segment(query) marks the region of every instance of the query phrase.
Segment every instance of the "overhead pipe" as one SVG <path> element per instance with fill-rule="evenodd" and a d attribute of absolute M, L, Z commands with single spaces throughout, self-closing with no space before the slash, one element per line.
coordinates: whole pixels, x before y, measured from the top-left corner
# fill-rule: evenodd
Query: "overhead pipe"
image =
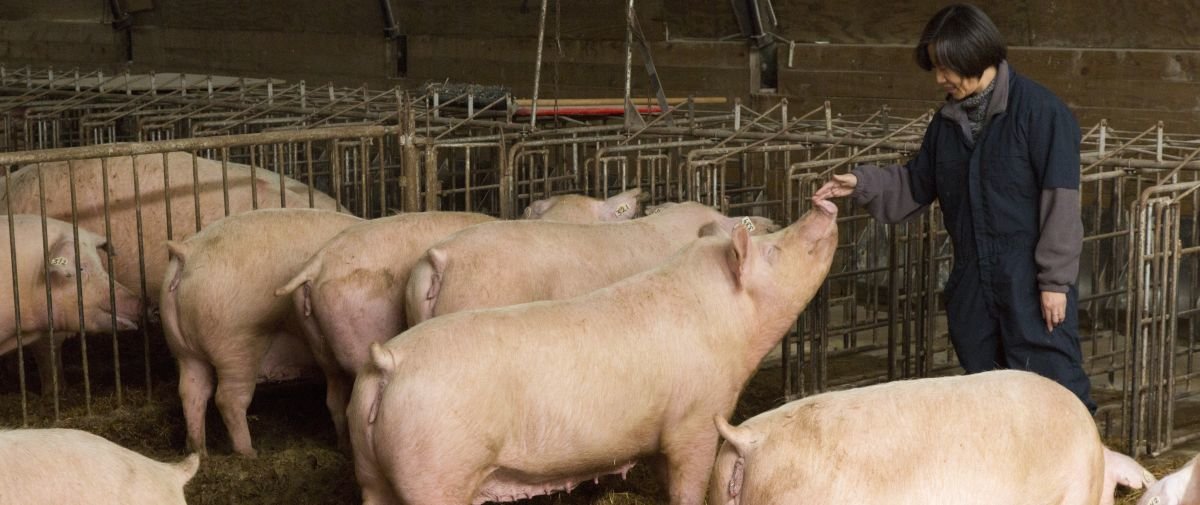
<path fill-rule="evenodd" d="M 396 20 L 389 0 L 380 0 L 385 27 L 384 32 L 385 37 L 391 40 L 400 36 L 400 28 Z"/>
<path fill-rule="evenodd" d="M 112 25 L 113 29 L 123 31 L 125 35 L 126 48 L 126 63 L 132 63 L 133 59 L 132 36 L 131 32 L 132 20 L 131 16 L 123 10 L 120 4 L 120 0 L 109 0 L 110 7 L 112 11 L 113 17 Z"/>
<path fill-rule="evenodd" d="M 531 115 L 530 124 L 531 128 L 536 128 L 536 124 L 538 103 L 538 97 L 540 85 L 540 75 L 543 52 L 543 46 L 545 27 L 545 22 L 548 0 L 542 0 L 541 5 L 539 23 L 537 52 L 534 76 L 533 89 L 533 103 L 532 107 L 533 111 Z"/>

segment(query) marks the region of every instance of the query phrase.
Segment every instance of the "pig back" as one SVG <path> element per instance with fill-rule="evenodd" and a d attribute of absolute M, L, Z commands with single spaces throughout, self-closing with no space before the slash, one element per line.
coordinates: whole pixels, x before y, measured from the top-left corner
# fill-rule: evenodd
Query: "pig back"
<path fill-rule="evenodd" d="M 642 221 L 602 224 L 572 224 L 542 221 L 512 221 L 485 224 L 466 229 L 436 244 L 414 269 L 409 282 L 409 314 L 419 315 L 428 309 L 419 305 L 431 291 L 427 285 L 433 276 L 420 274 L 425 270 L 437 270 L 431 265 L 434 254 L 441 253 L 444 260 L 444 271 L 440 274 L 432 316 L 438 316 L 471 309 L 498 307 L 535 301 L 563 299 L 589 292 L 655 266 L 671 254 L 681 245 L 662 235 L 658 229 Z"/>
<path fill-rule="evenodd" d="M 150 503 L 170 505 L 185 505 L 183 486 L 196 474 L 200 459 L 195 455 L 173 464 L 156 461 L 85 431 L 70 429 L 19 429 L 0 432 L 0 462 L 13 463 L 0 466 L 0 497 L 6 503 L 18 503 L 30 505 L 69 503 L 83 504 Z"/>
<path fill-rule="evenodd" d="M 742 442 L 724 440 L 714 471 L 710 494 L 740 488 L 741 504 L 797 502 L 835 497 L 848 503 L 878 504 L 961 503 L 1096 503 L 1103 480 L 1103 449 L 1094 422 L 1085 407 L 1068 391 L 1050 380 L 1025 371 L 998 371 L 964 376 L 902 381 L 808 397 L 750 418 L 737 429 Z M 741 483 L 733 468 L 736 455 L 745 457 Z M 728 497 L 710 495 L 710 500 L 720 501 Z M 1078 501 L 1053 497 L 1075 496 Z"/>
<path fill-rule="evenodd" d="M 227 215 L 237 214 L 259 208 L 280 207 L 282 198 L 288 207 L 309 207 L 309 197 L 304 183 L 286 178 L 282 194 L 277 173 L 258 168 L 252 181 L 249 166 L 230 162 L 223 167 L 221 162 L 197 157 L 181 151 L 166 155 L 109 158 L 107 164 L 107 202 L 113 247 L 116 254 L 112 270 L 118 282 L 140 293 L 142 280 L 139 250 L 144 251 L 146 292 L 152 300 L 159 290 L 168 259 L 164 243 L 167 239 L 182 240 Z M 0 209 L 11 204 L 14 213 L 40 214 L 40 187 L 44 187 L 47 216 L 70 222 L 72 217 L 71 172 L 74 172 L 75 203 L 79 225 L 101 236 L 105 236 L 105 178 L 99 158 L 72 162 L 57 162 L 26 166 L 11 174 L 7 182 L 8 202 L 0 190 Z M 314 207 L 335 210 L 337 204 L 326 195 L 314 191 Z"/>
<path fill-rule="evenodd" d="M 178 274 L 178 310 L 191 313 L 179 319 L 194 328 L 183 328 L 185 335 L 200 335 L 200 325 L 211 327 L 216 323 L 259 331 L 266 331 L 290 314 L 290 299 L 273 295 L 276 287 L 287 281 L 325 242 L 346 228 L 364 221 L 352 215 L 317 209 L 264 209 L 232 216 L 218 221 L 173 249 L 173 254 L 182 265 Z"/>

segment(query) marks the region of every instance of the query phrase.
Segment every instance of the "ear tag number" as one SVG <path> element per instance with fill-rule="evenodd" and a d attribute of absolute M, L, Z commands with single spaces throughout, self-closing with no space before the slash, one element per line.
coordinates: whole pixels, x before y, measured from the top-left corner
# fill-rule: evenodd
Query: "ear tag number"
<path fill-rule="evenodd" d="M 749 216 L 743 216 L 741 221 L 744 226 L 748 232 L 753 232 L 756 228 L 753 222 Z"/>

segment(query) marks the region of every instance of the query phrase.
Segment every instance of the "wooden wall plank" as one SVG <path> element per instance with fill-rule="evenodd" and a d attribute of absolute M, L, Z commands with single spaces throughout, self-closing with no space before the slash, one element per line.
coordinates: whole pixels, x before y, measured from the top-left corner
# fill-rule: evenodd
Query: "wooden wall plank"
<path fill-rule="evenodd" d="M 1105 0 L 1058 2 L 1043 0 L 1039 2 L 1030 2 L 1028 16 L 1031 26 L 1031 36 L 1028 45 L 1047 47 L 1141 48 L 1200 48 L 1200 15 L 1194 2 L 1178 1 L 1131 2 L 1126 0 Z"/>
<path fill-rule="evenodd" d="M 1126 0 L 1078 0 L 1068 1 L 1044 0 L 982 0 L 975 3 L 989 15 L 1012 46 L 1091 48 L 1183 49 L 1200 47 L 1200 14 L 1192 1 L 1172 0 L 1153 2 L 1130 2 Z M 915 0 L 904 2 L 876 2 L 872 0 L 845 0 L 837 2 L 813 2 L 809 0 L 772 0 L 780 24 L 775 31 L 786 38 L 800 42 L 824 41 L 847 44 L 914 44 L 926 22 L 947 2 L 932 0 Z"/>
<path fill-rule="evenodd" d="M 518 39 L 489 39 L 434 37 L 417 37 L 410 40 L 410 79 L 418 82 L 449 80 L 507 86 L 520 95 L 531 95 L 537 42 Z M 652 55 L 667 94 L 715 94 L 728 97 L 741 95 L 748 81 L 747 57 L 744 43 L 721 43 L 657 42 L 651 46 Z M 574 41 L 564 44 L 564 57 L 558 65 L 559 89 L 563 97 L 581 95 L 567 94 L 567 89 L 606 89 L 602 96 L 621 96 L 624 88 L 624 46 L 614 41 Z M 540 95 L 549 97 L 554 85 L 554 58 L 550 57 L 543 62 Z M 645 90 L 646 74 L 639 55 L 634 54 L 632 80 L 634 88 Z"/>
<path fill-rule="evenodd" d="M 407 1 L 391 0 L 396 17 L 404 32 L 411 35 L 494 37 L 504 38 L 515 37 L 537 39 L 541 2 L 537 0 L 462 0 L 451 2 L 440 0 L 415 0 Z M 576 2 L 558 0 L 559 16 L 555 16 L 555 1 L 548 2 L 545 38 L 550 41 L 555 33 L 555 23 L 557 18 L 559 36 L 564 39 L 624 40 L 626 2 L 622 0 L 595 0 Z M 635 3 L 641 26 L 648 40 L 657 41 L 665 37 L 662 0 L 644 0 Z"/>
<path fill-rule="evenodd" d="M 93 22 L 53 22 L 28 20 L 19 22 L 0 21 L 0 33 L 5 34 L 0 40 L 0 62 L 7 64 L 29 64 L 41 67 L 52 65 L 59 68 L 78 64 L 82 70 L 115 65 L 125 61 L 125 40 L 122 34 L 113 30 L 109 25 Z"/>
<path fill-rule="evenodd" d="M 382 37 L 384 24 L 379 0 L 300 1 L 292 0 L 264 0 L 242 1 L 218 0 L 155 0 L 155 9 L 134 15 L 136 25 L 193 30 L 218 30 L 356 34 Z"/>
<path fill-rule="evenodd" d="M 686 38 L 716 39 L 740 33 L 739 27 L 730 3 L 726 1 L 700 2 L 685 0 L 663 0 L 662 15 L 665 30 L 673 39 Z"/>
<path fill-rule="evenodd" d="M 1101 118 L 1133 124 L 1137 129 L 1161 119 L 1177 131 L 1200 132 L 1200 83 L 1195 78 L 1200 70 L 1200 51 L 1094 50 L 1031 48 L 1016 47 L 1010 51 L 1010 61 L 1018 72 L 1034 79 L 1060 96 L 1075 112 L 1081 124 L 1093 124 Z M 910 49 L 902 46 L 797 45 L 793 68 L 780 68 L 780 91 L 799 108 L 818 106 L 827 98 L 851 111 L 875 110 L 885 102 L 895 109 L 923 104 L 933 107 L 940 105 L 942 98 L 931 76 L 911 63 Z"/>
<path fill-rule="evenodd" d="M 939 0 L 916 0 L 904 2 L 879 2 L 872 0 L 845 0 L 834 2 L 816 2 L 801 0 L 774 0 L 775 11 L 780 24 L 775 31 L 787 39 L 803 42 L 827 41 L 831 43 L 915 44 L 927 21 L 947 3 Z M 1010 43 L 1024 44 L 1028 31 L 1027 1 L 993 1 L 982 1 L 977 4 L 987 12 Z"/>
<path fill-rule="evenodd" d="M 339 82 L 352 83 L 386 78 L 389 69 L 383 37 L 348 34 L 314 34 L 253 31 L 164 29 L 148 27 L 135 27 L 134 60 L 142 65 L 152 61 L 158 70 L 281 78 L 308 76 L 313 80 L 335 79 Z"/>
<path fill-rule="evenodd" d="M 106 2 L 93 0 L 6 0 L 0 8 L 0 20 L 7 21 L 59 21 L 82 22 L 89 21 L 100 22 L 105 19 L 107 11 Z"/>

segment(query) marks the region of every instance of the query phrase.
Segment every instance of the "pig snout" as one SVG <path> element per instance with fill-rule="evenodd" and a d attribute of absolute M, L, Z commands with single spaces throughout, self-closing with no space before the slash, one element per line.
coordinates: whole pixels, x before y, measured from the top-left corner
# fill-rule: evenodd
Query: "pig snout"
<path fill-rule="evenodd" d="M 793 229 L 800 233 L 804 240 L 808 242 L 819 243 L 831 238 L 836 240 L 837 230 L 837 206 L 828 200 L 813 200 L 814 207 L 802 217 L 799 222 L 793 225 Z"/>
<path fill-rule="evenodd" d="M 823 212 L 832 217 L 836 217 L 838 210 L 836 205 L 832 201 L 824 199 L 814 200 L 814 208 Z"/>
<path fill-rule="evenodd" d="M 116 314 L 116 329 L 120 331 L 133 330 L 138 328 L 138 321 L 143 308 L 141 299 L 133 294 L 130 290 L 118 284 L 115 290 L 115 310 L 112 306 L 111 300 L 105 300 L 104 316 L 100 322 L 107 327 L 103 330 L 111 330 L 111 315 Z"/>

